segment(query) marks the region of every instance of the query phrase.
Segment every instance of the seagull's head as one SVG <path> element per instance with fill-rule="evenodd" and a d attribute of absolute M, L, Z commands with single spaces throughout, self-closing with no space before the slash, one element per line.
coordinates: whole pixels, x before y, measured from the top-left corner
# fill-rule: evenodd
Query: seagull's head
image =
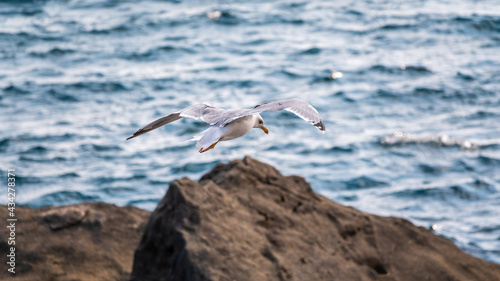
<path fill-rule="evenodd" d="M 256 114 L 254 119 L 255 121 L 254 128 L 259 128 L 263 130 L 267 135 L 269 132 L 268 128 L 264 126 L 264 121 L 260 114 Z"/>

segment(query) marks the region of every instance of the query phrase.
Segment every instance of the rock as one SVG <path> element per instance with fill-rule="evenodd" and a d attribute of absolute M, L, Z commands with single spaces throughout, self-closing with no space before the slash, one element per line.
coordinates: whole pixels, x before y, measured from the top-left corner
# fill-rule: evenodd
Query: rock
<path fill-rule="evenodd" d="M 51 209 L 47 211 L 43 212 L 37 216 L 41 221 L 46 223 L 51 230 L 57 230 L 79 224 L 88 214 L 88 207 L 80 205 L 75 206 L 66 206 L 65 208 Z"/>
<path fill-rule="evenodd" d="M 272 167 L 248 157 L 244 159 L 218 165 L 197 183 L 185 178 L 172 182 L 168 191 L 153 213 L 133 207 L 120 207 L 103 203 L 91 203 L 33 209 L 22 207 L 16 207 L 16 275 L 7 272 L 8 231 L 0 231 L 0 264 L 5 265 L 0 272 L 0 280 L 24 280 L 28 281 L 47 280 L 132 280 L 137 281 L 160 280 L 236 280 L 240 281 L 251 280 L 428 280 L 500 280 L 500 265 L 489 263 L 464 253 L 451 242 L 403 219 L 371 215 L 338 204 L 315 193 L 303 178 L 295 176 L 284 177 Z M 7 206 L 0 206 L 0 214 L 4 221 L 8 214 Z"/>
<path fill-rule="evenodd" d="M 172 182 L 168 191 L 151 216 L 134 258 L 132 280 L 142 281 L 153 280 L 239 280 L 399 280 L 404 281 L 441 280 L 483 280 L 487 281 L 500 280 L 500 265 L 489 263 L 469 255 L 460 250 L 449 240 L 435 235 L 427 229 L 415 226 L 405 219 L 371 215 L 352 208 L 343 206 L 315 193 L 303 178 L 295 176 L 284 177 L 274 168 L 246 156 L 246 159 L 218 165 L 198 182 L 185 178 Z"/>
<path fill-rule="evenodd" d="M 28 281 L 45 280 L 128 280 L 132 269 L 133 251 L 138 244 L 147 222 L 150 212 L 133 207 L 120 207 L 103 203 L 87 203 L 60 207 L 48 207 L 37 209 L 32 209 L 24 207 L 16 207 L 15 212 L 17 218 L 15 243 L 16 251 L 16 271 L 15 275 L 7 271 L 7 251 L 11 246 L 7 243 L 8 234 L 5 230 L 0 232 L 0 246 L 2 270 L 0 270 L 0 280 L 24 280 Z M 7 218 L 7 206 L 0 206 L 0 217 Z"/>

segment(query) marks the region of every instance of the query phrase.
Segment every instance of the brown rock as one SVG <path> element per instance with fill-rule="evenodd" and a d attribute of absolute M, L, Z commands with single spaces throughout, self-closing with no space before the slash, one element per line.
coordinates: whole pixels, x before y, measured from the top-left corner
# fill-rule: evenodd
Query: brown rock
<path fill-rule="evenodd" d="M 150 212 L 133 207 L 120 207 L 103 203 L 89 203 L 58 207 L 53 207 L 34 209 L 19 207 L 15 208 L 16 219 L 16 264 L 15 275 L 7 271 L 7 250 L 11 247 L 8 243 L 8 231 L 0 231 L 0 242 L 1 262 L 0 280 L 24 280 L 28 281 L 47 280 L 80 280 L 84 281 L 99 280 L 128 280 L 132 266 L 133 252 L 139 241 L 142 234 Z M 6 205 L 0 207 L 0 216 L 4 222 L 8 214 Z"/>
<path fill-rule="evenodd" d="M 303 178 L 295 176 L 284 177 L 272 167 L 247 157 L 227 164 L 220 164 L 197 183 L 185 178 L 172 182 L 166 195 L 152 214 L 139 246 L 135 253 L 132 280 L 221 280 L 374 280 L 418 281 L 429 280 L 443 281 L 500 280 L 500 265 L 489 263 L 462 252 L 453 243 L 403 219 L 371 215 L 336 203 L 315 193 Z"/>

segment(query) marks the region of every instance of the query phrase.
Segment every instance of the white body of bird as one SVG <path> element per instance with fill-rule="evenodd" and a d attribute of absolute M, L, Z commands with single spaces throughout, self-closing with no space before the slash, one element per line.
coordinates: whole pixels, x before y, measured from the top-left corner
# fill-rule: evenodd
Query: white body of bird
<path fill-rule="evenodd" d="M 253 128 L 259 128 L 263 125 L 263 121 L 262 117 L 258 114 L 253 114 L 255 115 L 246 116 L 238 119 L 230 123 L 223 127 L 215 126 L 211 126 L 197 135 L 193 137 L 192 141 L 197 141 L 196 146 L 198 148 L 201 150 L 205 149 L 220 141 L 226 141 L 234 139 L 242 136 L 249 132 Z M 268 132 L 266 127 L 263 132 Z"/>

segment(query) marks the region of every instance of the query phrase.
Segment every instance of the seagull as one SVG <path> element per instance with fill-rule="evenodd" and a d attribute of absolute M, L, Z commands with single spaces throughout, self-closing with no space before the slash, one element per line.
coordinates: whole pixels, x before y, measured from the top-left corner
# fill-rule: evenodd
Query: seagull
<path fill-rule="evenodd" d="M 196 141 L 196 147 L 199 148 L 199 152 L 202 153 L 214 148 L 221 141 L 228 141 L 242 136 L 249 132 L 252 128 L 258 128 L 269 134 L 268 128 L 264 126 L 264 121 L 260 113 L 268 111 L 280 111 L 285 110 L 293 113 L 315 126 L 323 133 L 325 133 L 325 127 L 317 110 L 311 104 L 296 98 L 292 99 L 274 101 L 257 105 L 251 109 L 223 109 L 205 103 L 195 104 L 176 112 L 170 114 L 156 120 L 139 129 L 132 135 L 125 140 L 129 140 L 180 119 L 186 117 L 204 121 L 211 126 L 194 137 L 190 141 Z"/>

